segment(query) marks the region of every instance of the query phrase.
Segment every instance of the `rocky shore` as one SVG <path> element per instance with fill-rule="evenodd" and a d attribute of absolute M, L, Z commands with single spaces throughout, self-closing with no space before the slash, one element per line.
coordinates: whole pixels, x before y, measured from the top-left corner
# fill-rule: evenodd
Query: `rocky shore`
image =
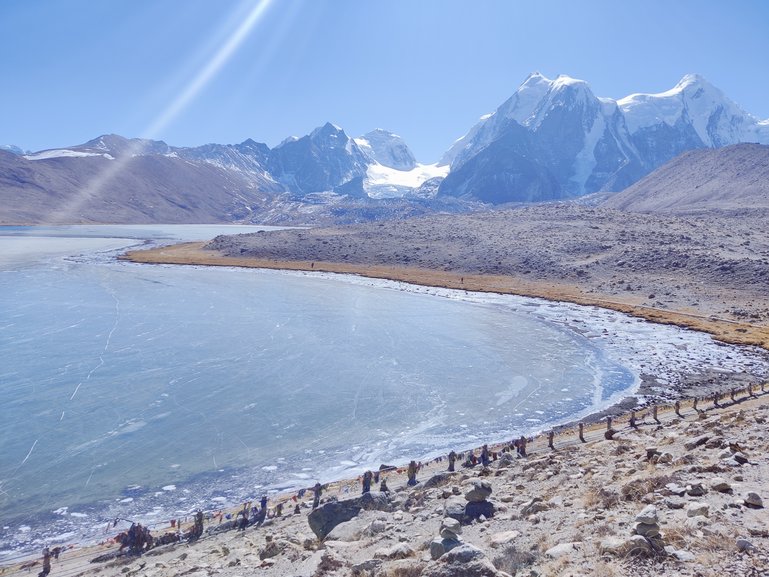
<path fill-rule="evenodd" d="M 233 576 L 256 574 L 270 576 L 483 577 L 567 575 L 574 576 L 675 576 L 766 575 L 769 570 L 769 516 L 765 508 L 769 444 L 764 433 L 769 415 L 769 392 L 758 386 L 713 400 L 659 407 L 655 414 L 651 408 L 612 421 L 610 430 L 602 423 L 584 429 L 581 440 L 578 428 L 536 438 L 522 459 L 508 446 L 493 447 L 494 457 L 489 466 L 457 467 L 457 472 L 446 472 L 446 460 L 420 469 L 415 487 L 407 485 L 405 474 L 386 473 L 389 492 L 352 496 L 342 491 L 345 487 L 360 491 L 360 481 L 354 480 L 328 488 L 315 512 L 311 508 L 312 495 L 298 502 L 299 510 L 286 507 L 283 514 L 241 531 L 209 520 L 200 540 L 159 546 L 140 556 L 116 555 L 117 545 L 69 551 L 53 562 L 52 575 Z M 5 574 L 19 574 L 18 568 L 7 568 Z"/>
<path fill-rule="evenodd" d="M 473 576 L 618 575 L 765 575 L 769 570 L 767 515 L 763 506 L 763 480 L 769 472 L 765 434 L 769 401 L 762 388 L 733 374 L 696 375 L 675 393 L 681 398 L 701 397 L 657 410 L 629 401 L 594 417 L 581 442 L 575 426 L 535 439 L 528 457 L 519 459 L 497 446 L 498 457 L 489 468 L 472 467 L 447 475 L 444 462 L 419 472 L 420 485 L 408 487 L 403 476 L 388 478 L 391 494 L 351 505 L 356 514 L 319 538 L 308 521 L 309 508 L 244 533 L 212 535 L 196 545 L 176 545 L 152 559 L 114 560 L 90 570 L 106 574 L 168 575 L 175 574 L 240 575 L 258 572 L 268 575 Z M 670 215 L 632 214 L 571 204 L 469 215 L 438 217 L 325 229 L 292 230 L 219 238 L 208 244 L 190 244 L 132 253 L 126 257 L 137 262 L 238 266 L 336 272 L 472 291 L 517 294 L 617 310 L 654 321 L 703 331 L 724 342 L 769 347 L 769 240 L 762 232 L 767 214 L 759 210 Z M 489 502 L 493 514 L 467 515 L 468 503 Z M 654 375 L 649 375 L 642 393 L 654 390 Z M 609 431 L 599 417 L 613 416 Z"/>

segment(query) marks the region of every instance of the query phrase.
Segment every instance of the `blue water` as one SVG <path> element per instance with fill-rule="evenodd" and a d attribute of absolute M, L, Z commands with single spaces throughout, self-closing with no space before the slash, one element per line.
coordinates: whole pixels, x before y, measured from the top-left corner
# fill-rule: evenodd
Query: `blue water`
<path fill-rule="evenodd" d="M 636 384 L 635 374 L 609 359 L 593 342 L 563 327 L 499 304 L 474 303 L 349 282 L 342 277 L 221 268 L 136 265 L 115 260 L 118 249 L 148 238 L 189 239 L 215 236 L 214 228 L 90 227 L 0 228 L 0 520 L 0 542 L 11 544 L 7 550 L 100 535 L 108 518 L 123 517 L 161 521 L 199 507 L 211 509 L 271 490 L 309 486 L 387 463 L 427 457 L 536 430 L 599 405 Z"/>

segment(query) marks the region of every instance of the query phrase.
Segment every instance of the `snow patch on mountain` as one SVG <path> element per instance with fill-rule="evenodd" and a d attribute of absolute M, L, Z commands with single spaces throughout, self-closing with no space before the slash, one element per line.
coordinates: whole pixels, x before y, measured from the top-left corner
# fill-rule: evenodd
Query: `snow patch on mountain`
<path fill-rule="evenodd" d="M 37 160 L 45 160 L 54 158 L 69 157 L 67 158 L 82 157 L 102 157 L 110 160 L 114 160 L 114 157 L 108 153 L 98 153 L 74 150 L 66 149 L 53 149 L 30 154 L 24 155 L 25 159 L 34 161 Z"/>
<path fill-rule="evenodd" d="M 399 170 L 376 163 L 368 166 L 366 176 L 364 180 L 364 188 L 370 198 L 400 198 L 407 196 L 429 179 L 437 177 L 443 178 L 449 173 L 449 167 L 445 165 L 431 164 L 418 164 L 410 170 Z"/>

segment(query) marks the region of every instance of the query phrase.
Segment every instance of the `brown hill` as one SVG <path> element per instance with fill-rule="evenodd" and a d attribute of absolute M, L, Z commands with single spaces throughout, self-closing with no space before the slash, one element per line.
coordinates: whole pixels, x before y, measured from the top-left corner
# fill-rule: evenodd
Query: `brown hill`
<path fill-rule="evenodd" d="M 253 185 L 231 173 L 210 164 L 188 162 L 182 159 L 159 156 L 139 156 L 110 159 L 100 156 L 72 158 L 63 157 L 35 160 L 0 151 L 0 223 L 72 223 L 89 222 L 112 223 L 174 223 L 231 222 L 247 217 L 252 209 L 265 201 L 266 195 L 254 189 Z"/>
<path fill-rule="evenodd" d="M 739 144 L 719 149 L 702 149 L 690 151 L 682 154 L 623 191 L 611 197 L 603 203 L 604 207 L 628 211 L 649 212 L 683 212 L 720 209 L 769 208 L 769 146 L 754 144 Z"/>

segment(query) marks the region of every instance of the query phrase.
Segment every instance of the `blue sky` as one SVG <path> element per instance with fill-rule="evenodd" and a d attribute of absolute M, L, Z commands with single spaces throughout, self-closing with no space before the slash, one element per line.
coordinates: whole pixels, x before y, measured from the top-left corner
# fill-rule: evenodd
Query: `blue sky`
<path fill-rule="evenodd" d="M 259 10 L 259 0 L 0 0 L 0 142 L 32 150 L 75 145 L 105 133 L 152 137 L 179 146 L 240 142 L 249 137 L 273 146 L 289 135 L 302 135 L 330 120 L 354 137 L 380 126 L 402 135 L 421 162 L 433 162 L 482 115 L 499 106 L 533 70 L 552 78 L 562 73 L 588 81 L 596 95 L 619 98 L 633 92 L 658 92 L 672 88 L 685 73 L 699 72 L 752 115 L 769 119 L 769 2 L 742 0 L 547 1 L 479 0 L 271 0 Z M 252 15 L 254 26 L 241 29 L 236 43 L 237 27 Z"/>

